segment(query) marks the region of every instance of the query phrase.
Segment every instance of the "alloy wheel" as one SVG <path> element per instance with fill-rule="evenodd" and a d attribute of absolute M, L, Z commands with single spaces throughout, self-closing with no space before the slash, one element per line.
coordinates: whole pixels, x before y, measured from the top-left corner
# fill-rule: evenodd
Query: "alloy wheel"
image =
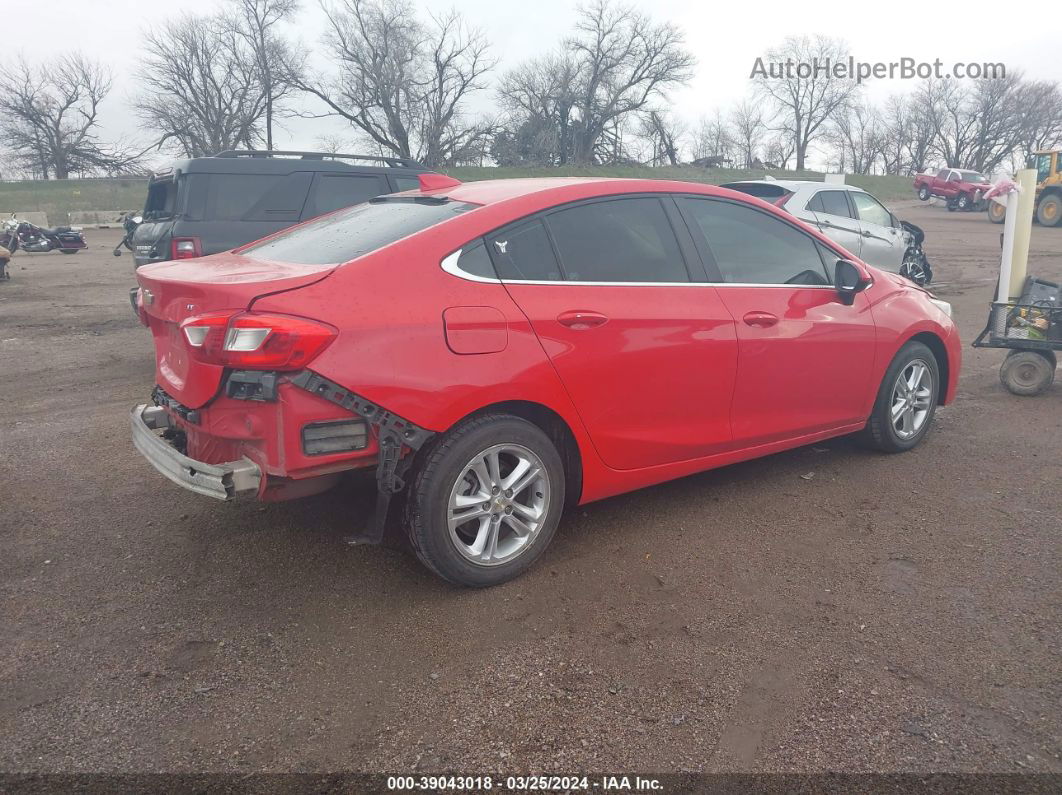
<path fill-rule="evenodd" d="M 934 398 L 933 374 L 926 362 L 920 359 L 913 359 L 901 370 L 894 384 L 890 414 L 890 418 L 894 431 L 899 439 L 906 441 L 912 439 L 920 433 L 928 420 Z"/>
<path fill-rule="evenodd" d="M 451 542 L 462 556 L 479 566 L 496 566 L 513 559 L 530 547 L 544 525 L 551 497 L 550 480 L 542 460 L 528 448 L 517 444 L 502 444 L 492 446 L 474 456 L 461 471 L 451 490 L 448 505 L 447 520 Z"/>

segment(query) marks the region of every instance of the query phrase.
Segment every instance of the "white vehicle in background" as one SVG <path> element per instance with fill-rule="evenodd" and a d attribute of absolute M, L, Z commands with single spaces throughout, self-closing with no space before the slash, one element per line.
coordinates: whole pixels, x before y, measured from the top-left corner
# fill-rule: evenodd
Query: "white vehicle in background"
<path fill-rule="evenodd" d="M 901 220 L 874 197 L 862 189 L 850 185 L 808 181 L 766 180 L 752 180 L 724 184 L 723 187 L 755 196 L 778 206 L 811 225 L 870 265 L 898 273 L 920 285 L 928 285 L 932 279 L 932 270 L 922 248 L 924 234 L 919 227 Z"/>

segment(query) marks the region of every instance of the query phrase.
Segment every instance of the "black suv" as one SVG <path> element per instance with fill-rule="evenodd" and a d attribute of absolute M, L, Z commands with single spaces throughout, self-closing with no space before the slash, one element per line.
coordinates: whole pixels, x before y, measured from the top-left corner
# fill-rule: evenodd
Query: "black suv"
<path fill-rule="evenodd" d="M 312 217 L 361 202 L 383 194 L 419 188 L 418 175 L 430 171 L 415 161 L 400 158 L 306 152 L 237 150 L 181 161 L 151 176 L 142 223 L 131 238 L 136 266 L 164 260 L 196 257 L 230 250 Z"/>

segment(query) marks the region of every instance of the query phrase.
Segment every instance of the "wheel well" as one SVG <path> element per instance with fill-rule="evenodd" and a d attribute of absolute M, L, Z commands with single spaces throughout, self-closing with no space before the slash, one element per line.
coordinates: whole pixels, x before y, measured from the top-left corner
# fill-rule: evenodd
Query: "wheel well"
<path fill-rule="evenodd" d="M 946 348 L 939 336 L 930 332 L 922 332 L 913 336 L 910 341 L 917 341 L 927 346 L 933 354 L 938 366 L 940 374 L 942 387 L 938 392 L 938 403 L 942 403 L 946 392 L 946 387 L 949 382 L 950 367 Z"/>
<path fill-rule="evenodd" d="M 528 401 L 505 401 L 484 406 L 461 420 L 462 421 L 488 413 L 505 413 L 520 417 L 537 426 L 548 435 L 557 447 L 565 467 L 566 489 L 566 500 L 570 506 L 578 503 L 582 488 L 582 464 L 580 451 L 576 439 L 567 422 L 558 414 L 546 406 Z"/>

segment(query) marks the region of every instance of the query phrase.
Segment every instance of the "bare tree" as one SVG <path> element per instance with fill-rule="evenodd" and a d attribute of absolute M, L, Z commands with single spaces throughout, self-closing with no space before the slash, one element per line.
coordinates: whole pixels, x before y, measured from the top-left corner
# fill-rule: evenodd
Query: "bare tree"
<path fill-rule="evenodd" d="M 105 68 L 77 52 L 34 67 L 21 57 L 13 65 L 0 67 L 0 139 L 12 150 L 23 169 L 42 178 L 68 178 L 71 174 L 114 173 L 133 166 L 138 156 L 121 144 L 103 144 L 98 137 L 98 107 L 111 89 L 111 77 Z"/>
<path fill-rule="evenodd" d="M 917 108 L 906 96 L 893 94 L 887 99 L 881 111 L 881 155 L 883 167 L 886 174 L 903 175 L 923 170 L 932 139 L 932 131 L 917 112 Z"/>
<path fill-rule="evenodd" d="M 273 149 L 273 121 L 275 104 L 290 91 L 291 86 L 286 77 L 301 70 L 301 64 L 285 40 L 280 37 L 275 29 L 277 25 L 295 14 L 299 7 L 299 0 L 231 0 L 234 6 L 234 14 L 230 17 L 235 33 L 245 42 L 254 60 L 265 99 L 264 120 L 266 149 Z"/>
<path fill-rule="evenodd" d="M 822 135 L 824 125 L 837 109 L 849 100 L 859 87 L 854 80 L 839 80 L 814 69 L 814 65 L 841 62 L 847 55 L 847 48 L 843 41 L 819 35 L 814 37 L 788 37 L 781 46 L 767 50 L 753 71 L 759 93 L 774 105 L 776 131 L 787 133 L 792 138 L 796 156 L 796 170 L 803 170 L 809 145 Z"/>
<path fill-rule="evenodd" d="M 695 163 L 712 160 L 721 165 L 729 165 L 732 161 L 735 148 L 735 139 L 729 123 L 721 110 L 717 109 L 711 117 L 702 117 L 692 135 L 692 156 Z"/>
<path fill-rule="evenodd" d="M 499 101 L 507 117 L 507 130 L 502 133 L 503 140 L 510 140 L 520 149 L 514 160 L 537 165 L 564 165 L 568 163 L 572 148 L 573 119 L 577 100 L 576 92 L 579 70 L 578 62 L 569 52 L 528 61 L 503 75 L 498 91 Z"/>
<path fill-rule="evenodd" d="M 859 174 L 870 174 L 881 156 L 885 147 L 883 127 L 879 111 L 866 102 L 851 101 L 836 109 L 831 120 L 832 124 L 828 134 L 840 158 L 839 165 L 841 171 Z"/>
<path fill-rule="evenodd" d="M 925 118 L 932 132 L 931 150 L 948 166 L 992 172 L 1025 145 L 1029 130 L 1038 126 L 1039 110 L 1029 98 L 1034 89 L 1017 74 L 1013 73 L 1002 79 L 980 80 L 970 84 L 961 84 L 957 81 L 927 80 L 916 91 L 913 98 L 918 114 Z"/>
<path fill-rule="evenodd" d="M 735 106 L 731 113 L 731 126 L 733 133 L 734 143 L 745 168 L 752 168 L 758 156 L 766 129 L 763 113 L 760 104 L 747 99 Z"/>
<path fill-rule="evenodd" d="M 597 0 L 581 10 L 575 36 L 566 42 L 566 47 L 573 52 L 579 64 L 579 82 L 573 153 L 575 162 L 592 162 L 595 145 L 602 134 L 624 116 L 643 109 L 652 99 L 664 98 L 668 88 L 686 82 L 691 76 L 695 58 L 683 48 L 683 35 L 677 27 L 669 23 L 655 23 L 646 15 L 627 7 L 615 5 L 607 0 Z"/>
<path fill-rule="evenodd" d="M 650 144 L 651 151 L 647 160 L 652 166 L 665 165 L 678 166 L 680 161 L 680 140 L 685 136 L 686 130 L 683 123 L 666 112 L 651 110 L 641 114 L 639 120 L 638 135 Z"/>
<path fill-rule="evenodd" d="M 775 133 L 769 138 L 764 146 L 765 161 L 764 165 L 769 168 L 789 169 L 789 164 L 795 152 L 795 147 L 792 137 L 785 131 Z"/>
<path fill-rule="evenodd" d="M 325 7 L 330 27 L 326 42 L 338 65 L 338 75 L 329 83 L 295 76 L 297 86 L 321 100 L 328 109 L 324 115 L 344 118 L 384 151 L 402 157 L 415 158 L 434 168 L 449 163 L 488 143 L 491 124 L 466 120 L 463 114 L 467 96 L 483 87 L 483 77 L 493 66 L 483 34 L 467 27 L 456 12 L 433 18 L 427 26 L 417 19 L 413 5 L 405 0 L 344 0 L 336 5 Z"/>
<path fill-rule="evenodd" d="M 1022 147 L 1024 155 L 1039 150 L 1062 146 L 1062 88 L 1058 82 L 1038 81 L 1027 84 L 1026 88 L 1025 105 L 1030 111 L 1025 121 L 1023 135 Z"/>
<path fill-rule="evenodd" d="M 262 141 L 262 124 L 267 104 L 267 94 L 254 53 L 227 17 L 221 16 L 200 17 L 185 15 L 145 33 L 145 52 L 139 78 L 146 88 L 134 104 L 144 125 L 160 134 L 157 146 L 173 141 L 186 156 L 203 156 L 238 147 L 252 147 Z"/>
<path fill-rule="evenodd" d="M 499 90 L 501 104 L 508 110 L 508 128 L 517 129 L 531 121 L 538 128 L 553 127 L 556 152 L 550 156 L 558 163 L 618 162 L 628 158 L 621 141 L 629 120 L 658 100 L 666 99 L 667 90 L 688 80 L 695 60 L 683 47 L 683 35 L 674 25 L 656 23 L 644 13 L 603 0 L 598 0 L 580 10 L 574 35 L 564 42 L 559 54 L 523 64 L 504 75 Z"/>

